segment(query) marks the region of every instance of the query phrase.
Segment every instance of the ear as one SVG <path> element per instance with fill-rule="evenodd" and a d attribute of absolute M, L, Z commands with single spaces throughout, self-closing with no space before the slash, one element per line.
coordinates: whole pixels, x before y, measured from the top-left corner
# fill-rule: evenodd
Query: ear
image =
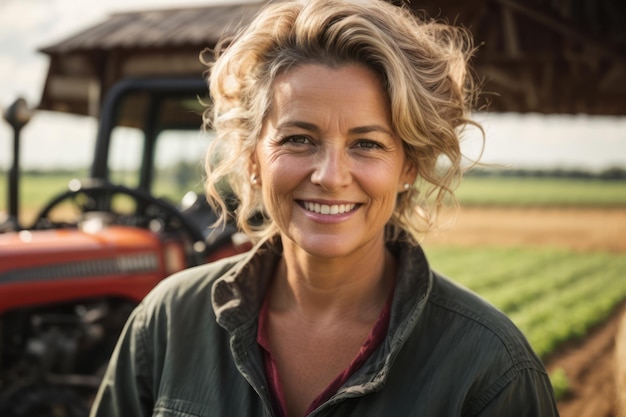
<path fill-rule="evenodd" d="M 260 185 L 260 175 L 257 162 L 256 161 L 256 155 L 254 154 L 249 157 L 247 167 L 248 177 L 253 187 Z"/>
<path fill-rule="evenodd" d="M 258 174 L 257 151 L 256 147 L 255 147 L 248 156 L 247 161 L 247 171 L 248 175 L 257 174 Z"/>
<path fill-rule="evenodd" d="M 412 186 L 415 182 L 417 178 L 418 172 L 417 165 L 413 162 L 407 158 L 404 163 L 403 167 L 403 171 L 401 177 L 401 181 L 398 186 L 399 192 L 406 191 L 406 188 L 404 188 L 404 184 L 408 184 Z"/>
<path fill-rule="evenodd" d="M 249 176 L 254 174 L 258 173 L 258 166 L 253 158 L 250 158 L 247 165 L 247 171 Z"/>

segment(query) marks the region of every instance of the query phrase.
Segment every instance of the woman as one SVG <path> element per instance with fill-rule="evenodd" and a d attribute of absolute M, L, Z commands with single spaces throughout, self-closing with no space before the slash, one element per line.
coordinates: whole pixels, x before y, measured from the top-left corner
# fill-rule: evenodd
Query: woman
<path fill-rule="evenodd" d="M 281 2 L 266 7 L 248 28 L 237 36 L 218 56 L 211 69 L 210 88 L 215 103 L 205 116 L 217 134 L 209 152 L 206 189 L 211 202 L 228 215 L 219 191 L 225 180 L 241 201 L 236 216 L 240 227 L 259 242 L 250 253 L 182 272 L 159 285 L 133 313 L 115 351 L 92 411 L 93 416 L 398 416 L 557 416 L 552 390 L 546 372 L 521 333 L 501 313 L 476 296 L 431 270 L 417 241 L 432 221 L 427 207 L 439 208 L 460 175 L 459 131 L 467 124 L 472 88 L 466 67 L 471 50 L 464 32 L 442 24 L 420 22 L 404 10 L 380 1 L 339 1 Z"/>

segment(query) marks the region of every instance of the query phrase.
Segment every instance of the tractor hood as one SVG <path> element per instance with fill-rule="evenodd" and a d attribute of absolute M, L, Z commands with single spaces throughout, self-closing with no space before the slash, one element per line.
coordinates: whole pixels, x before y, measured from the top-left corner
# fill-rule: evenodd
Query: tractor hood
<path fill-rule="evenodd" d="M 0 234 L 0 292 L 7 296 L 0 302 L 0 312 L 15 305 L 39 304 L 46 301 L 57 302 L 70 297 L 120 296 L 137 300 L 142 298 L 152 286 L 167 275 L 163 253 L 169 251 L 168 245 L 160 241 L 159 237 L 147 230 L 120 226 L 105 227 L 96 233 L 73 229 L 34 231 L 24 231 Z"/>
<path fill-rule="evenodd" d="M 93 233 L 72 229 L 63 230 L 25 231 L 0 235 L 0 282 L 6 282 L 6 273 L 21 271 L 20 276 L 27 270 L 32 270 L 44 266 L 49 270 L 55 265 L 60 266 L 65 264 L 76 265 L 82 261 L 103 260 L 102 267 L 106 265 L 108 261 L 120 264 L 133 264 L 133 262 L 119 262 L 126 259 L 126 261 L 144 259 L 145 267 L 149 266 L 158 267 L 156 260 L 149 262 L 149 258 L 160 251 L 160 242 L 154 234 L 142 229 L 119 227 L 109 227 Z"/>

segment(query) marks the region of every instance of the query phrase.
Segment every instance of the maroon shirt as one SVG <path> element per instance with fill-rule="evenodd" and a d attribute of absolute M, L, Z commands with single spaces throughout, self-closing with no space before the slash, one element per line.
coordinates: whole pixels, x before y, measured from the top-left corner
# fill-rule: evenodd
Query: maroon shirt
<path fill-rule="evenodd" d="M 353 373 L 357 371 L 367 359 L 383 341 L 387 333 L 389 322 L 392 296 L 390 296 L 368 336 L 355 358 L 312 402 L 305 413 L 307 415 L 330 398 L 348 379 Z M 266 376 L 273 403 L 274 412 L 279 416 L 286 417 L 286 402 L 282 385 L 279 377 L 276 363 L 270 351 L 267 333 L 269 306 L 268 297 L 265 297 L 258 320 L 257 343 L 261 346 L 263 355 Z"/>

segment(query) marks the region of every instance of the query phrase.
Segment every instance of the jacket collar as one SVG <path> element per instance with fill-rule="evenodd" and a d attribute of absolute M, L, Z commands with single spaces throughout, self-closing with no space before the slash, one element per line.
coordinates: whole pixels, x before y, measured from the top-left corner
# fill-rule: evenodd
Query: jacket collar
<path fill-rule="evenodd" d="M 216 280 L 212 287 L 212 305 L 218 324 L 231 333 L 235 332 L 237 328 L 257 318 L 267 288 L 281 255 L 281 250 L 270 242 L 260 242 L 240 259 L 221 277 Z"/>
<path fill-rule="evenodd" d="M 216 281 L 212 288 L 212 304 L 219 324 L 232 334 L 237 328 L 256 320 L 267 288 L 281 255 L 282 250 L 279 239 L 272 242 L 261 242 L 245 255 L 225 274 Z M 432 273 L 421 247 L 407 243 L 401 238 L 394 241 L 388 241 L 387 246 L 398 261 L 398 272 L 392 305 L 388 335 L 383 348 L 379 353 L 383 355 L 385 362 L 393 358 L 385 358 L 403 345 L 421 314 L 432 287 Z"/>

